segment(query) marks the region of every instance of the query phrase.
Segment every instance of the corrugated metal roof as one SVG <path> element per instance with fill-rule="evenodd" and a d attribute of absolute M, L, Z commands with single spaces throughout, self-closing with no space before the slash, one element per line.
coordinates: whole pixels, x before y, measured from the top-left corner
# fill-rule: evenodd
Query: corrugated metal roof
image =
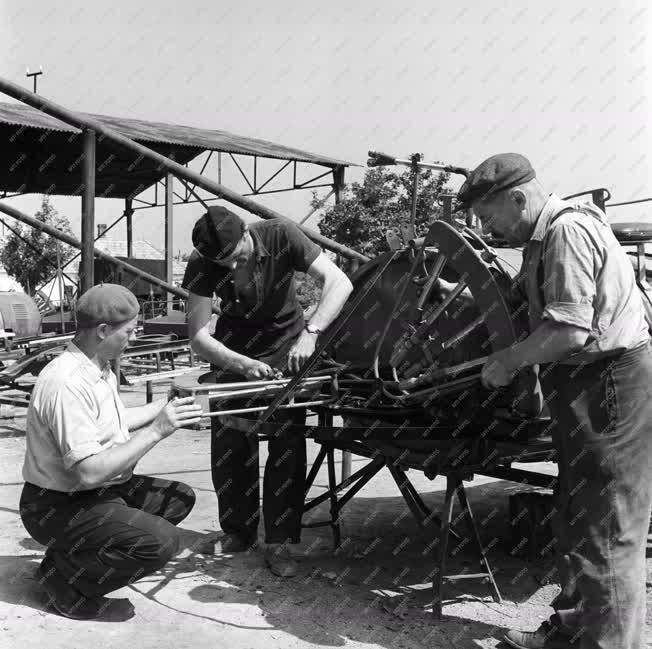
<path fill-rule="evenodd" d="M 90 117 L 141 143 L 171 144 L 204 150 L 221 151 L 246 155 L 255 155 L 278 159 L 299 161 L 329 166 L 352 166 L 350 162 L 316 154 L 255 138 L 251 138 L 219 130 L 203 129 L 188 126 L 86 113 L 79 113 L 80 115 Z M 78 129 L 28 106 L 16 103 L 0 103 L 0 123 L 25 127 L 73 133 L 80 133 Z"/>

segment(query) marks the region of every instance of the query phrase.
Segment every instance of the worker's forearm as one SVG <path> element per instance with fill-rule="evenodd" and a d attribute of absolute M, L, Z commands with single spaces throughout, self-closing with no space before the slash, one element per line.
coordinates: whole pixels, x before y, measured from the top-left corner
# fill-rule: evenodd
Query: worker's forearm
<path fill-rule="evenodd" d="M 152 422 L 167 402 L 168 398 L 163 398 L 146 405 L 137 407 L 127 408 L 127 424 L 129 431 L 132 431 L 140 428 Z"/>
<path fill-rule="evenodd" d="M 316 310 L 310 319 L 310 323 L 321 330 L 325 330 L 335 319 L 339 314 L 353 289 L 351 281 L 345 276 L 327 284 L 323 286 L 321 298 Z"/>
<path fill-rule="evenodd" d="M 192 349 L 205 361 L 227 370 L 240 374 L 244 374 L 246 370 L 246 365 L 251 359 L 230 349 L 209 335 L 201 332 L 192 339 Z"/>
<path fill-rule="evenodd" d="M 77 470 L 83 489 L 90 489 L 100 486 L 118 475 L 130 469 L 150 450 L 160 441 L 161 437 L 151 424 L 124 443 L 115 445 L 83 460 L 79 464 Z"/>
<path fill-rule="evenodd" d="M 530 336 L 510 349 L 510 356 L 514 371 L 532 365 L 549 363 L 566 359 L 582 349 L 588 337 L 588 331 L 569 325 L 561 324 L 550 321 L 544 321 Z"/>

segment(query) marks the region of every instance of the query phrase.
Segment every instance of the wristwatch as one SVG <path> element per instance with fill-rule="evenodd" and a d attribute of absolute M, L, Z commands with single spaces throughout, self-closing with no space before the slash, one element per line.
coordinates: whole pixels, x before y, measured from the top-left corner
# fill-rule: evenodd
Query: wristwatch
<path fill-rule="evenodd" d="M 318 335 L 322 333 L 321 329 L 318 328 L 314 325 L 308 322 L 306 322 L 304 326 L 305 330 L 312 334 Z"/>

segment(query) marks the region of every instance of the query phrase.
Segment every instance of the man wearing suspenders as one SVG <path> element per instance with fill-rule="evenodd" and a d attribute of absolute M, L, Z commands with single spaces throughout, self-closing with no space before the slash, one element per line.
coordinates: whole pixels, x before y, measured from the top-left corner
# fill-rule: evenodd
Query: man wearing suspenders
<path fill-rule="evenodd" d="M 516 153 L 494 155 L 472 171 L 459 192 L 460 208 L 472 208 L 487 231 L 525 249 L 520 278 L 529 304 L 530 335 L 523 341 L 491 355 L 482 370 L 482 382 L 490 389 L 508 385 L 521 368 L 538 365 L 542 389 L 556 426 L 553 435 L 559 469 L 556 510 L 556 544 L 562 590 L 553 603 L 555 614 L 534 632 L 509 631 L 504 640 L 517 649 L 583 648 L 636 649 L 644 646 L 645 624 L 646 540 L 652 500 L 652 353 L 643 304 L 630 261 L 614 236 L 603 212 L 591 203 L 572 204 L 545 192 L 528 160 Z"/>

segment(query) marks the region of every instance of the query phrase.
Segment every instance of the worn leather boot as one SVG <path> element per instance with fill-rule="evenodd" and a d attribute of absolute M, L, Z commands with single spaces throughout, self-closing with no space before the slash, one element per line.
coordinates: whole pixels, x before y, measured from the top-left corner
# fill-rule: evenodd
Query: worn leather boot
<path fill-rule="evenodd" d="M 579 638 L 573 637 L 559 631 L 559 627 L 554 624 L 550 621 L 544 621 L 536 631 L 532 632 L 510 631 L 504 636 L 505 642 L 515 649 L 577 649 L 579 646 Z"/>
<path fill-rule="evenodd" d="M 287 544 L 281 543 L 272 543 L 266 545 L 265 552 L 265 561 L 271 572 L 278 576 L 288 578 L 296 576 L 299 568 L 299 563 L 291 554 Z"/>
<path fill-rule="evenodd" d="M 115 621 L 124 621 L 134 616 L 135 612 L 130 600 L 123 598 L 88 597 L 78 591 L 63 578 L 53 568 L 46 572 L 40 566 L 35 574 L 47 597 L 47 605 L 64 617 L 77 620 L 91 620 L 100 618 Z"/>

